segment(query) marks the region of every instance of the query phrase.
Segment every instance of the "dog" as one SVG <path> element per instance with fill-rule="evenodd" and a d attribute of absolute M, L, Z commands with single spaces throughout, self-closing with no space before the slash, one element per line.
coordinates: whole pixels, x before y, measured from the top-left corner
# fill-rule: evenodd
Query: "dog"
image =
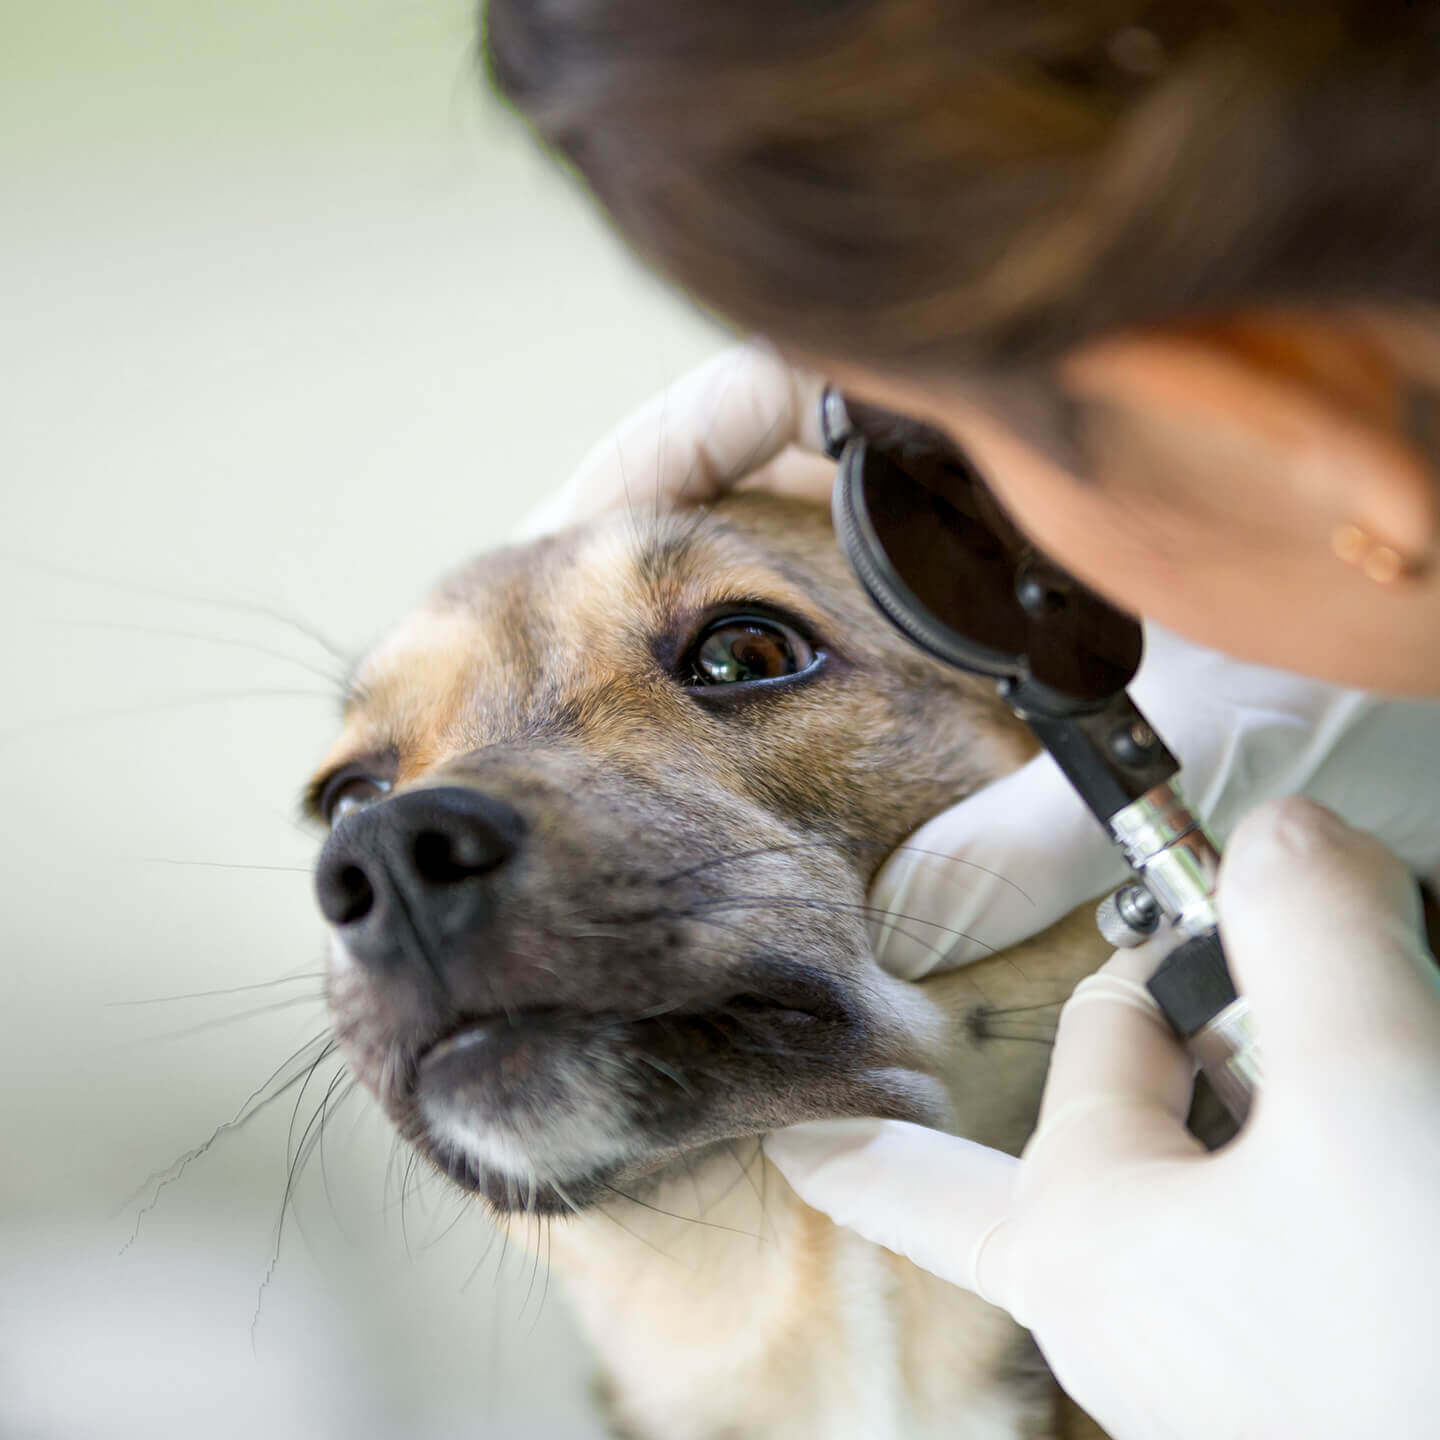
<path fill-rule="evenodd" d="M 615 1434 L 642 1440 L 1098 1436 L 1059 1393 L 1028 1336 L 1002 1312 L 837 1227 L 800 1203 L 764 1158 L 760 1137 L 791 1122 L 860 1114 L 922 1121 L 1016 1152 L 1034 1124 L 1058 1004 L 1106 952 L 1085 916 L 1005 954 L 913 984 L 884 973 L 872 958 L 869 925 L 907 922 L 869 909 L 865 892 L 881 861 L 928 817 L 1027 761 L 1035 746 L 987 685 L 930 660 L 889 630 L 851 579 L 820 506 L 755 492 L 692 511 L 628 511 L 474 561 L 451 576 L 357 668 L 339 737 L 307 789 L 306 808 L 331 830 L 317 865 L 316 892 L 331 934 L 327 992 L 337 1039 L 352 1070 L 423 1159 L 488 1205 L 499 1225 L 545 1256 L 563 1281 L 603 1368 L 599 1389 Z M 944 951 L 955 937 L 917 924 L 914 935 Z"/>

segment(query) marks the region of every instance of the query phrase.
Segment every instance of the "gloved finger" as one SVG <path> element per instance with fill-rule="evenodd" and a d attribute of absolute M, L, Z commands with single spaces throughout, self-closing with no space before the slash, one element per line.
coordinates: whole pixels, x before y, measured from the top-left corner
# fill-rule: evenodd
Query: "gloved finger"
<path fill-rule="evenodd" d="M 828 502 L 834 487 L 837 465 L 828 457 L 792 445 L 767 463 L 738 481 L 734 488 L 738 491 L 760 490 L 771 494 L 817 502 Z"/>
<path fill-rule="evenodd" d="M 1193 1091 L 1194 1064 L 1176 1039 L 1144 984 L 1177 939 L 1171 932 L 1135 949 L 1118 951 L 1098 972 L 1081 981 L 1063 1008 L 1035 1134 L 1026 1148 L 1026 1186 L 1058 1170 L 1081 1174 L 1121 1162 L 1166 1158 L 1195 1152 L 1199 1143 L 1184 1129 Z"/>
<path fill-rule="evenodd" d="M 1016 1158 L 962 1139 L 906 1122 L 856 1119 L 812 1122 L 773 1133 L 764 1142 L 765 1152 L 803 1201 L 863 1236 L 950 1282 L 974 1291 L 977 1263 L 990 1236 L 1008 1213 Z"/>
<path fill-rule="evenodd" d="M 1260 807 L 1237 827 L 1222 864 L 1217 899 L 1222 936 L 1238 987 L 1250 997 L 1263 1058 L 1266 1090 L 1317 1083 L 1361 1059 L 1403 1066 L 1440 1043 L 1440 983 L 1423 937 L 1418 887 L 1403 864 L 1382 845 L 1311 801 L 1294 798 Z"/>
<path fill-rule="evenodd" d="M 523 520 L 516 539 L 531 539 L 623 505 L 665 505 L 710 501 L 791 446 L 820 451 L 819 402 L 823 381 L 786 364 L 774 349 L 760 341 L 729 349 L 670 386 L 626 420 L 592 449 L 565 486 Z"/>
<path fill-rule="evenodd" d="M 893 852 L 879 872 L 870 890 L 872 942 L 878 962 L 889 972 L 908 979 L 978 960 L 1038 933 L 1124 878 L 1128 871 L 1120 854 L 1049 757 L 1041 755 L 926 823 Z"/>

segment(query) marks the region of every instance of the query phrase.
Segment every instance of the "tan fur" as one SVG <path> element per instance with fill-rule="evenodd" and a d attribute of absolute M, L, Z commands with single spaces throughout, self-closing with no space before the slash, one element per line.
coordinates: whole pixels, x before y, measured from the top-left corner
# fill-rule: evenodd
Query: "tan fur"
<path fill-rule="evenodd" d="M 1034 747 L 985 686 L 927 660 L 893 635 L 853 584 L 815 506 L 745 495 L 701 516 L 625 516 L 478 562 L 449 580 L 361 666 L 342 734 L 320 772 L 361 761 L 407 785 L 472 784 L 520 806 L 531 822 L 539 872 L 496 941 L 520 1007 L 537 1001 L 585 1006 L 597 989 L 623 994 L 637 1013 L 689 980 L 709 985 L 725 967 L 800 954 L 834 975 L 866 1017 L 851 1058 L 785 1073 L 743 1053 L 719 1056 L 726 1082 L 658 1137 L 632 1136 L 634 1155 L 577 1215 L 540 1224 L 519 1207 L 500 1219 L 518 1240 L 541 1246 L 564 1281 L 605 1370 L 607 1400 L 622 1434 L 680 1440 L 738 1437 L 977 1438 L 1078 1434 L 1027 1339 L 1003 1314 L 847 1233 L 800 1204 L 760 1154 L 758 1136 L 773 1125 L 824 1114 L 882 1113 L 943 1123 L 986 1143 L 1017 1151 L 1032 1125 L 1048 1054 L 1046 1044 L 984 1035 L 986 1009 L 1026 1005 L 1038 1036 L 1076 980 L 1099 964 L 1103 949 L 1088 919 L 1074 920 L 1022 948 L 914 986 L 880 973 L 865 943 L 863 892 L 887 852 L 935 811 L 1024 761 Z M 716 709 L 684 692 L 667 668 L 703 616 L 728 602 L 766 604 L 803 620 L 832 651 L 822 676 L 744 708 Z M 396 1052 L 379 992 L 339 965 L 330 984 L 338 1031 L 352 1064 L 410 1138 L 426 1144 L 423 1126 L 391 1077 Z M 717 855 L 728 886 L 708 900 L 725 919 L 649 922 L 608 943 L 593 913 L 615 931 L 617 895 L 642 892 L 660 871 L 694 872 L 683 893 L 716 886 Z"/>

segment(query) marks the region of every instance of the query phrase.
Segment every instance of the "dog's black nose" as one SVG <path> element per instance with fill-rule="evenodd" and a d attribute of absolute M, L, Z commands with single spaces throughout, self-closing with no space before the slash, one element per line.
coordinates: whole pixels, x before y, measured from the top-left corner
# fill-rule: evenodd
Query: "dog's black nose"
<path fill-rule="evenodd" d="M 380 964 L 414 939 L 421 943 L 442 942 L 485 921 L 490 902 L 486 880 L 516 852 L 524 826 L 518 814 L 506 803 L 476 790 L 451 786 L 408 791 L 342 819 L 325 845 L 317 865 L 316 889 L 319 906 L 328 922 L 343 930 L 347 947 L 362 964 Z M 402 932 L 406 927 L 421 932 L 413 937 Z"/>

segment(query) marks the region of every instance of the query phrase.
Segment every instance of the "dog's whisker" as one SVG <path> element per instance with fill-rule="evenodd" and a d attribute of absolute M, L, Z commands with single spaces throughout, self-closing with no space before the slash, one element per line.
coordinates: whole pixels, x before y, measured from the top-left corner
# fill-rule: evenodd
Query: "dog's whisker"
<path fill-rule="evenodd" d="M 509 1225 L 513 1217 L 507 1214 L 500 1228 L 501 1246 L 497 1261 L 495 1272 L 495 1281 L 498 1287 L 509 1251 L 510 1235 Z M 510 1182 L 508 1177 L 506 1183 L 507 1199 L 513 1211 L 513 1197 L 510 1193 Z M 559 1186 L 552 1183 L 552 1187 L 559 1193 Z"/>
<path fill-rule="evenodd" d="M 672 1067 L 653 1056 L 638 1051 L 633 1058 L 639 1063 L 643 1064 L 669 1079 L 685 1094 L 693 1098 L 695 1092 L 686 1082 L 681 1074 Z"/>
<path fill-rule="evenodd" d="M 474 1281 L 494 1247 L 496 1241 L 502 1234 L 501 1227 L 493 1224 L 490 1237 L 480 1255 L 460 1286 L 460 1293 L 464 1293 Z"/>
<path fill-rule="evenodd" d="M 330 1212 L 343 1232 L 344 1228 L 334 1203 L 326 1155 L 325 1142 L 326 1129 L 331 1117 L 337 1114 L 357 1091 L 359 1083 L 343 1065 L 337 1073 L 337 1080 L 344 1081 L 337 1098 L 330 1102 L 335 1083 L 327 1093 L 325 1101 L 326 1110 L 321 1122 L 321 1140 L 319 1148 L 319 1158 L 323 1189 Z"/>
<path fill-rule="evenodd" d="M 296 1173 L 296 1162 L 292 1159 L 287 1166 L 287 1175 L 276 1224 L 273 1246 L 268 1264 L 257 1290 L 255 1307 L 250 1326 L 251 1351 L 255 1349 L 259 1323 L 264 1297 L 278 1267 L 282 1249 L 287 1214 L 290 1212 Z M 302 1087 L 292 1114 L 290 1133 L 287 1137 L 286 1153 L 289 1158 L 295 1118 L 311 1079 L 320 1065 L 336 1050 L 338 1043 L 332 1039 L 325 1045 L 320 1054 L 305 1072 Z"/>
<path fill-rule="evenodd" d="M 921 917 L 887 910 L 867 903 L 802 897 L 750 895 L 703 898 L 697 901 L 691 909 L 674 912 L 678 914 L 690 914 L 701 908 L 747 908 L 751 906 L 777 908 L 811 908 L 837 913 L 845 911 L 877 917 L 885 921 L 899 920 L 929 927 L 978 946 L 994 954 L 997 948 L 967 932 Z"/>
<path fill-rule="evenodd" d="M 603 1205 L 596 1205 L 593 1210 L 608 1220 L 631 1238 L 668 1262 L 684 1269 L 689 1269 L 684 1263 L 634 1230 L 624 1224 Z M 578 1215 L 583 1212 L 566 1198 L 555 1180 L 550 1180 L 549 1184 L 574 1211 Z"/>
<path fill-rule="evenodd" d="M 532 1250 L 532 1266 L 531 1275 L 517 1318 L 523 1319 L 533 1294 L 540 1267 L 540 1242 L 542 1231 L 541 1219 L 533 1213 L 534 1182 L 532 1176 L 531 1193 L 531 1205 L 527 1209 L 527 1226 L 532 1220 L 535 1225 L 535 1243 Z"/>
<path fill-rule="evenodd" d="M 674 918 L 688 918 L 692 923 L 718 928 L 742 936 L 746 934 L 739 926 L 708 916 L 692 914 L 686 911 L 675 910 L 657 913 Z M 697 946 L 691 946 L 699 953 L 711 953 L 739 961 L 754 960 L 756 950 L 733 951 L 718 947 Z M 877 993 L 867 981 L 856 975 L 846 975 L 845 980 L 848 987 L 859 996 L 868 999 L 879 999 Z M 943 951 L 930 946 L 931 953 L 943 955 Z M 917 938 L 916 944 L 926 944 Z"/>
<path fill-rule="evenodd" d="M 726 1151 L 735 1163 L 734 1175 L 707 1208 L 711 1209 L 724 1204 L 745 1179 L 749 1179 L 744 1165 L 740 1162 L 734 1140 L 725 1142 Z"/>
<path fill-rule="evenodd" d="M 213 1018 L 179 1030 L 164 1032 L 135 1041 L 124 1042 L 123 1048 L 180 1040 L 251 1019 L 302 1006 L 311 1006 L 323 1003 L 324 995 L 306 995 L 292 997 L 267 1005 L 257 1007 L 231 1015 Z"/>
<path fill-rule="evenodd" d="M 389 1232 L 389 1220 L 394 1208 L 390 1198 L 391 1190 L 394 1179 L 396 1162 L 405 1147 L 402 1139 L 397 1134 L 392 1139 L 387 1155 L 385 1169 L 383 1173 L 380 1206 L 380 1213 L 384 1218 L 387 1235 Z"/>
<path fill-rule="evenodd" d="M 407 1201 L 412 1174 L 418 1158 L 417 1153 L 412 1149 L 407 1157 L 400 1181 L 398 1212 L 403 1244 L 408 1259 L 413 1262 L 414 1256 L 409 1236 L 407 1217 Z"/>
<path fill-rule="evenodd" d="M 343 1079 L 346 1072 L 342 1065 L 337 1070 L 320 1101 L 312 1112 L 299 1141 L 291 1168 L 292 1175 L 291 1182 L 292 1187 L 298 1187 L 310 1161 L 323 1141 L 327 1103 L 337 1084 Z M 297 1226 L 304 1237 L 304 1229 L 298 1209 L 293 1210 Z M 333 1202 L 327 1189 L 327 1200 L 330 1204 L 333 1217 Z"/>
<path fill-rule="evenodd" d="M 468 1198 L 461 1193 L 460 1198 L 460 1203 L 456 1205 L 455 1213 L 447 1225 L 435 1236 L 422 1246 L 422 1250 L 427 1251 L 435 1248 L 450 1235 L 469 1212 L 470 1207 L 466 1202 Z"/>
<path fill-rule="evenodd" d="M 987 1017 L 997 1017 L 1024 1013 L 1048 1009 L 1058 1009 L 1063 1006 L 1068 998 L 1068 993 L 1064 996 L 1048 1001 L 1019 1006 L 1001 1007 L 990 1005 L 985 1006 L 985 1013 Z"/>
<path fill-rule="evenodd" d="M 141 1198 L 155 1185 L 155 1193 L 137 1215 L 132 1233 L 121 1253 L 130 1248 L 138 1237 L 144 1217 L 154 1209 L 164 1190 L 181 1178 L 193 1162 L 204 1157 L 222 1137 L 243 1127 L 301 1082 L 309 1070 L 303 1068 L 267 1096 L 267 1092 L 289 1065 L 293 1065 L 310 1047 L 327 1042 L 329 1034 L 327 1030 L 314 1037 L 291 1053 L 246 1097 L 230 1119 L 219 1124 L 204 1141 L 186 1151 L 168 1165 L 154 1172 L 133 1192 L 118 1205 L 113 1213 L 117 1215 Z"/>
<path fill-rule="evenodd" d="M 128 622 L 82 619 L 43 619 L 36 623 L 50 627 L 123 632 L 153 637 L 196 641 L 227 648 L 234 648 L 265 656 L 300 668 L 334 686 L 338 696 L 344 683 L 343 674 L 323 668 L 287 652 L 246 640 L 175 628 L 144 625 Z"/>
<path fill-rule="evenodd" d="M 730 1141 L 729 1148 L 754 1194 L 763 1214 L 764 1200 L 752 1174 L 750 1166 L 754 1158 L 753 1154 L 749 1162 L 742 1159 L 738 1147 L 738 1141 Z M 759 1153 L 758 1146 L 755 1153 Z"/>
<path fill-rule="evenodd" d="M 683 1164 L 693 1192 L 695 1201 L 695 1219 L 702 1219 L 706 1211 L 690 1153 L 687 1149 L 681 1149 L 680 1158 Z"/>
<path fill-rule="evenodd" d="M 324 1147 L 324 1142 L 327 1124 L 332 1111 L 332 1103 L 337 1089 L 344 1085 L 340 1099 L 334 1103 L 336 1110 L 353 1091 L 356 1082 L 348 1077 L 348 1069 L 342 1064 L 336 1071 L 321 1100 L 318 1143 L 322 1188 L 332 1218 L 337 1218 Z"/>
<path fill-rule="evenodd" d="M 1048 1048 L 1053 1048 L 1055 1035 L 1049 1035 L 1012 1033 L 998 1030 L 987 1030 L 983 1038 L 987 1040 L 997 1040 L 1040 1044 Z"/>
<path fill-rule="evenodd" d="M 540 1301 L 529 1333 L 532 1336 L 542 1317 L 548 1297 L 552 1270 L 551 1263 L 551 1246 L 554 1221 L 553 1217 L 547 1216 L 544 1222 L 545 1258 L 544 1263 L 544 1278 Z"/>
<path fill-rule="evenodd" d="M 313 866 L 289 866 L 253 863 L 223 862 L 165 857 L 140 857 L 133 863 L 164 865 L 180 867 L 207 868 L 243 871 L 257 871 L 301 874 L 308 876 L 313 875 Z"/>
<path fill-rule="evenodd" d="M 763 1137 L 757 1136 L 755 1140 L 756 1150 L 760 1163 L 761 1189 L 761 1224 L 762 1236 L 769 1229 L 771 1240 L 775 1237 L 768 1210 L 768 1177 L 771 1167 L 765 1156 L 763 1146 Z"/>
<path fill-rule="evenodd" d="M 7 563 L 78 583 L 169 600 L 177 600 L 185 604 L 257 616 L 285 626 L 314 643 L 333 658 L 349 666 L 354 656 L 335 643 L 311 622 L 264 602 L 248 601 L 126 578 L 120 578 L 83 571 L 7 550 L 5 554 Z"/>
<path fill-rule="evenodd" d="M 275 988 L 285 985 L 326 979 L 323 972 L 310 972 L 301 974 L 284 976 L 272 980 L 230 987 L 143 998 L 105 1002 L 105 1008 L 126 1008 L 230 996 L 237 994 Z"/>
<path fill-rule="evenodd" d="M 965 1028 L 974 1040 L 981 1041 L 993 1038 L 1008 1039 L 1043 1039 L 1048 1043 L 1053 1042 L 1058 1030 L 1058 1013 L 1054 1016 L 1043 1015 L 1037 1012 L 1060 1008 L 1061 1000 L 1043 1004 L 999 1009 L 986 1005 L 978 1008 L 966 1017 Z"/>
<path fill-rule="evenodd" d="M 66 714 L 0 732 L 0 747 L 37 735 L 47 735 L 58 729 L 76 728 L 108 721 L 216 704 L 236 703 L 259 699 L 296 698 L 333 700 L 331 692 L 281 687 L 207 691 L 127 705 L 97 708 L 93 710 Z"/>
<path fill-rule="evenodd" d="M 736 924 L 697 914 L 690 910 L 665 910 L 655 912 L 656 916 L 671 918 L 685 918 L 696 924 L 712 926 L 743 937 L 749 933 Z M 914 943 L 938 958 L 943 958 L 947 950 L 907 931 L 894 919 L 887 918 L 879 922 L 885 928 L 904 935 Z M 745 959 L 745 954 L 732 952 L 732 958 Z M 757 904 L 749 907 L 741 906 L 736 908 L 762 908 Z"/>
<path fill-rule="evenodd" d="M 299 1112 L 309 1085 L 320 1065 L 338 1049 L 338 1041 L 330 1039 L 306 1071 L 304 1080 L 292 1110 L 291 1120 L 287 1132 L 285 1153 L 293 1174 L 292 1149 L 295 1127 Z"/>
<path fill-rule="evenodd" d="M 689 919 L 692 923 L 720 929 L 745 939 L 751 939 L 751 933 L 737 924 L 698 914 L 694 910 L 663 908 L 617 917 L 622 923 L 637 924 L 656 919 Z M 948 952 L 948 947 L 939 946 L 905 928 L 901 922 L 908 917 L 883 916 L 870 918 L 883 929 L 903 935 L 913 943 L 939 959 L 943 959 Z M 739 961 L 754 960 L 757 948 L 753 945 L 743 951 L 713 946 L 700 946 L 688 941 L 687 948 Z M 623 938 L 622 933 L 617 931 L 611 938 Z"/>
<path fill-rule="evenodd" d="M 604 1188 L 623 1200 L 640 1208 L 687 1225 L 695 1225 L 727 1233 L 748 1239 L 760 1239 L 761 1237 L 751 1231 L 703 1219 L 698 1216 L 685 1216 L 645 1201 L 611 1184 L 606 1183 Z"/>
<path fill-rule="evenodd" d="M 660 1004 L 626 1017 L 630 1021 L 638 1022 L 661 1017 L 682 1008 L 689 1002 L 685 999 L 678 999 L 673 1001 Z M 722 951 L 716 951 L 712 953 L 727 953 Z"/>
<path fill-rule="evenodd" d="M 552 1179 L 548 1182 L 563 1204 L 577 1217 L 583 1216 L 584 1212 L 581 1206 L 577 1205 L 558 1182 Z"/>
<path fill-rule="evenodd" d="M 852 849 L 881 849 L 887 854 L 903 853 L 919 855 L 980 872 L 1011 888 L 1029 903 L 1034 904 L 1033 897 L 1016 882 L 1002 874 L 967 858 L 906 843 L 896 845 L 857 838 L 846 839 L 779 843 L 732 852 L 712 857 L 695 865 L 657 877 L 656 883 L 662 885 L 676 880 L 690 878 L 714 868 L 753 859 L 811 849 L 847 850 Z"/>

